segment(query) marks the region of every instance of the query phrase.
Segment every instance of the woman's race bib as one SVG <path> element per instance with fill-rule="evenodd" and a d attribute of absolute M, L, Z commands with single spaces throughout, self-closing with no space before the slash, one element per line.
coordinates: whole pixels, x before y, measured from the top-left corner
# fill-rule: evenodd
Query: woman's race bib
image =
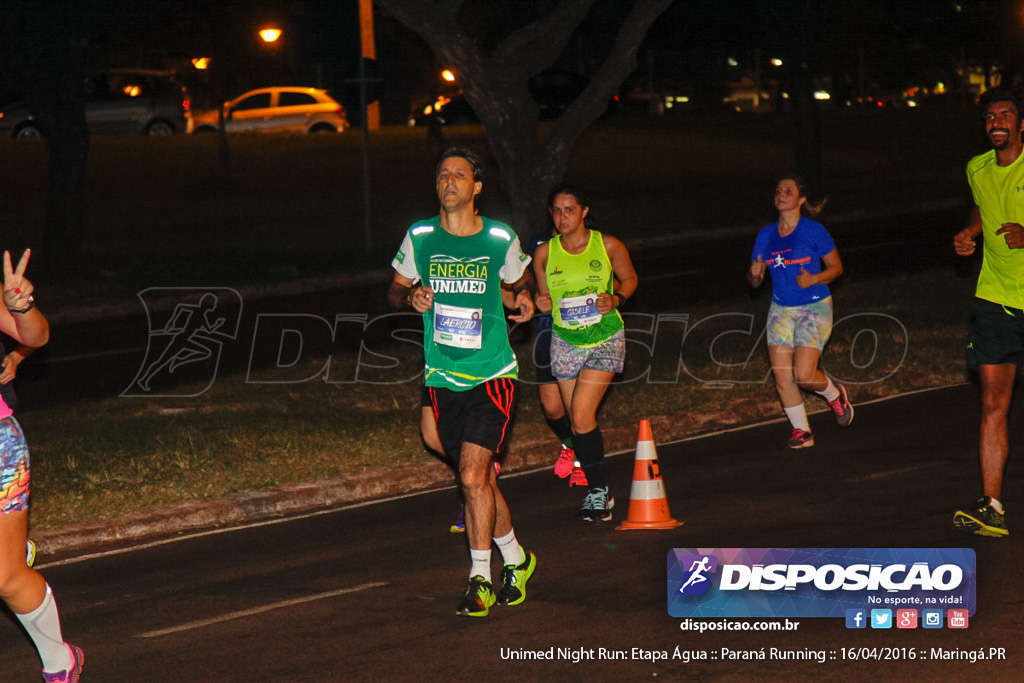
<path fill-rule="evenodd" d="M 562 326 L 566 328 L 581 328 L 596 324 L 602 320 L 602 314 L 598 312 L 596 307 L 597 293 L 589 294 L 559 299 L 558 303 Z"/>
<path fill-rule="evenodd" d="M 434 325 L 433 340 L 438 344 L 467 349 L 480 349 L 482 340 L 482 309 L 476 308 L 467 308 L 442 304 L 435 302 L 434 307 Z"/>

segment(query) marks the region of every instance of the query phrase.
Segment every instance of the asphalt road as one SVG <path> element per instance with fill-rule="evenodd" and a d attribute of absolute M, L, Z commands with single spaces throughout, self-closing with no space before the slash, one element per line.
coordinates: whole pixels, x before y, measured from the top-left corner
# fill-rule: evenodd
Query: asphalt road
<path fill-rule="evenodd" d="M 453 615 L 469 570 L 464 538 L 447 531 L 455 511 L 455 493 L 447 490 L 198 535 L 139 548 L 87 556 L 43 558 L 42 570 L 56 590 L 67 637 L 86 648 L 86 682 L 114 683 L 284 681 L 625 680 L 1017 680 L 1024 655 L 1019 607 L 1024 597 L 1017 575 L 1023 556 L 1018 534 L 997 540 L 961 534 L 951 527 L 951 509 L 978 494 L 974 457 L 978 411 L 977 388 L 965 385 L 857 407 L 854 425 L 841 432 L 827 413 L 811 415 L 817 446 L 794 453 L 781 446 L 787 427 L 774 423 L 674 444 L 658 444 L 658 457 L 671 511 L 685 525 L 666 531 L 616 531 L 613 524 L 584 524 L 573 515 L 582 495 L 547 470 L 502 479 L 520 540 L 540 558 L 524 605 L 496 608 L 483 620 Z M 666 556 L 673 547 L 925 547 L 968 547 L 977 550 L 977 611 L 964 630 L 850 630 L 838 618 L 800 619 L 797 631 L 762 633 L 737 631 L 692 633 L 666 610 Z M 0 627 L 2 681 L 37 681 L 38 665 L 33 651 L 12 620 Z M 619 503 L 616 522 L 624 518 L 633 468 L 632 453 L 609 458 L 610 483 Z M 736 652 L 826 652 L 825 661 L 745 660 L 723 657 L 723 648 Z M 847 648 L 911 648 L 917 659 L 849 661 Z M 514 660 L 509 653 L 553 648 L 594 654 L 594 659 Z M 1005 647 L 1005 661 L 936 660 L 933 651 L 966 652 Z M 1011 457 L 1005 495 L 1011 514 L 1024 492 L 1019 453 Z M 1024 436 L 1024 415 L 1019 395 L 1010 442 L 1018 445 Z M 645 660 L 642 651 L 675 653 L 693 659 Z M 601 651 L 627 653 L 624 660 L 599 659 Z"/>

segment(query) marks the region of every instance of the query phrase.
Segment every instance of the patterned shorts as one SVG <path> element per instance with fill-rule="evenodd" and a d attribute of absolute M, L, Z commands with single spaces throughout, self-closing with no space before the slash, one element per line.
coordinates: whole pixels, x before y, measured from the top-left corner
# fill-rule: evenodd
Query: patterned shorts
<path fill-rule="evenodd" d="M 5 514 L 28 510 L 30 470 L 28 449 L 20 426 L 13 416 L 0 420 L 0 513 Z"/>
<path fill-rule="evenodd" d="M 830 337 L 833 323 L 833 305 L 831 296 L 821 301 L 806 305 L 792 306 L 783 306 L 772 302 L 768 315 L 767 330 L 767 342 L 768 346 L 807 347 L 815 347 L 821 352 Z"/>
<path fill-rule="evenodd" d="M 624 330 L 619 330 L 602 343 L 592 347 L 578 347 L 563 340 L 556 334 L 551 334 L 551 370 L 554 377 L 561 381 L 576 379 L 582 370 L 587 369 L 616 373 L 621 373 L 624 367 L 625 351 L 625 337 Z"/>

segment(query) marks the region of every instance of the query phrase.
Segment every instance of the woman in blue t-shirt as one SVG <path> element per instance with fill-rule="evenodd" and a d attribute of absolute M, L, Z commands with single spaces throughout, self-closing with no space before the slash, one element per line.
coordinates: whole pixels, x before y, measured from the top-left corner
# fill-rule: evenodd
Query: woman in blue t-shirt
<path fill-rule="evenodd" d="M 796 174 L 780 179 L 775 191 L 774 204 L 779 213 L 777 222 L 762 229 L 756 239 L 747 276 L 752 287 L 758 288 L 763 282 L 766 270 L 770 270 L 772 283 L 772 300 L 767 321 L 767 341 L 770 360 L 781 404 L 792 426 L 792 433 L 787 445 L 791 448 L 813 447 L 814 442 L 804 405 L 802 390 L 817 393 L 826 400 L 841 427 L 848 426 L 852 421 L 854 412 L 844 387 L 835 383 L 818 367 L 821 353 L 831 334 L 833 318 L 833 304 L 828 284 L 843 273 L 842 263 L 831 236 L 821 224 L 802 214 L 817 216 L 824 203 L 812 204 L 808 201 L 806 183 Z"/>

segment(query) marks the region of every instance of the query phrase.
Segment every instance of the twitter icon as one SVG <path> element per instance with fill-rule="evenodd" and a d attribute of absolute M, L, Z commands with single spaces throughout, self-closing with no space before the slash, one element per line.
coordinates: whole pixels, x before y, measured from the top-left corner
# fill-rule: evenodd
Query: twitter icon
<path fill-rule="evenodd" d="M 871 627 L 877 629 L 892 629 L 892 611 L 889 609 L 871 609 Z"/>

